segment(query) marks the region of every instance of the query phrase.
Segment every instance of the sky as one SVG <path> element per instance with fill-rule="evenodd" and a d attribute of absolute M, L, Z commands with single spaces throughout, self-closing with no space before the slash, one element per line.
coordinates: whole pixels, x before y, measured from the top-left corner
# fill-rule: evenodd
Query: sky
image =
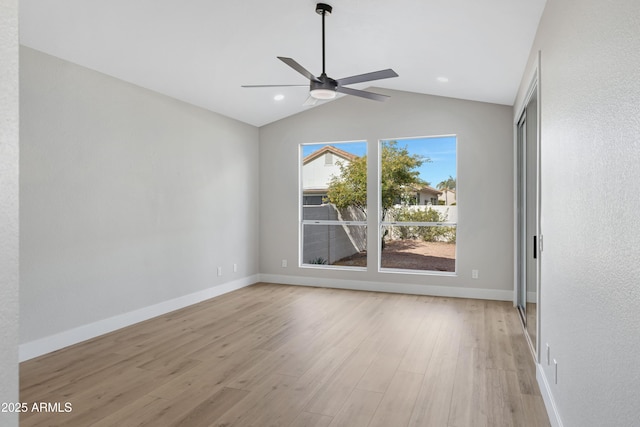
<path fill-rule="evenodd" d="M 418 154 L 429 158 L 432 162 L 426 162 L 419 168 L 421 180 L 422 179 L 430 183 L 432 187 L 445 180 L 450 176 L 456 178 L 456 136 L 444 136 L 442 137 L 431 137 L 404 139 L 398 139 L 398 146 L 402 147 L 406 146 L 410 154 Z M 347 143 L 330 143 L 338 148 L 359 156 L 366 154 L 367 145 L 366 142 L 349 142 Z M 327 145 L 327 143 L 315 144 L 303 145 L 303 157 Z M 386 140 L 382 142 L 387 142 L 392 140 Z"/>

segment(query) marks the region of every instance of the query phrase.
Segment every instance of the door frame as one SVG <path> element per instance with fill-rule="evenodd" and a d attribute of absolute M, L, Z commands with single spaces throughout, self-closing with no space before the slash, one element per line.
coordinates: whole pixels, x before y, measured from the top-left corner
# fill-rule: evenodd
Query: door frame
<path fill-rule="evenodd" d="M 525 326 L 526 319 L 521 319 L 521 324 L 535 361 L 539 364 L 541 351 L 540 345 L 541 339 L 541 270 L 543 246 L 543 237 L 541 225 L 541 207 L 542 203 L 541 190 L 541 95 L 540 75 L 541 55 L 538 51 L 535 67 L 525 96 L 514 117 L 514 231 L 514 293 L 513 304 L 521 316 L 521 312 L 518 308 L 518 300 L 521 270 L 521 262 L 520 255 L 522 249 L 526 249 L 526 235 L 524 243 L 520 240 L 521 235 L 519 213 L 518 215 L 520 191 L 521 191 L 519 179 L 520 169 L 518 126 L 524 116 L 526 121 L 526 109 L 534 94 L 537 98 L 536 113 L 536 186 L 535 229 L 535 235 L 537 236 L 536 279 L 536 343 L 532 342 Z"/>

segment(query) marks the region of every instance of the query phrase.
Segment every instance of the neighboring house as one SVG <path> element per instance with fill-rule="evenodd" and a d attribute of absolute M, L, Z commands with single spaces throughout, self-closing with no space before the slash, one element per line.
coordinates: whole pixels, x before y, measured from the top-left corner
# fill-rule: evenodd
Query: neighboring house
<path fill-rule="evenodd" d="M 437 205 L 439 199 L 443 193 L 439 190 L 436 189 L 429 186 L 425 186 L 418 189 L 416 193 L 416 205 Z"/>
<path fill-rule="evenodd" d="M 456 190 L 454 189 L 448 189 L 450 190 L 445 190 L 441 191 L 441 193 L 438 198 L 438 201 L 443 201 L 445 205 L 450 205 L 457 204 L 456 197 Z"/>
<path fill-rule="evenodd" d="M 303 205 L 321 205 L 326 197 L 328 188 L 332 177 L 341 175 L 340 164 L 345 166 L 358 157 L 355 155 L 347 152 L 330 145 L 327 145 L 310 154 L 303 159 Z"/>

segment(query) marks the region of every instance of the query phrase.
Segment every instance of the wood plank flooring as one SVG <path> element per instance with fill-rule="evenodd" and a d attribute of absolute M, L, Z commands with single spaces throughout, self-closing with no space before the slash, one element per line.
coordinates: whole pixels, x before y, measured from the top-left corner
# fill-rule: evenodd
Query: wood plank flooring
<path fill-rule="evenodd" d="M 264 284 L 257 284 L 23 363 L 20 368 L 21 402 L 47 402 L 73 405 L 70 412 L 28 412 L 21 414 L 20 426 L 166 426 L 399 427 L 550 426 L 535 378 L 534 365 L 515 310 L 510 302 L 444 298 Z"/>

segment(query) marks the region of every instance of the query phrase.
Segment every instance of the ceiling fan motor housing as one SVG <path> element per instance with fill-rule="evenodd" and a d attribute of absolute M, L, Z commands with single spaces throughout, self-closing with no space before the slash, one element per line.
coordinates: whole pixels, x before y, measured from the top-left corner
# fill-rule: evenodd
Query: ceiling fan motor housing
<path fill-rule="evenodd" d="M 338 85 L 337 81 L 329 77 L 323 73 L 318 78 L 319 81 L 310 80 L 310 95 L 317 99 L 333 99 L 336 95 L 336 89 Z"/>

